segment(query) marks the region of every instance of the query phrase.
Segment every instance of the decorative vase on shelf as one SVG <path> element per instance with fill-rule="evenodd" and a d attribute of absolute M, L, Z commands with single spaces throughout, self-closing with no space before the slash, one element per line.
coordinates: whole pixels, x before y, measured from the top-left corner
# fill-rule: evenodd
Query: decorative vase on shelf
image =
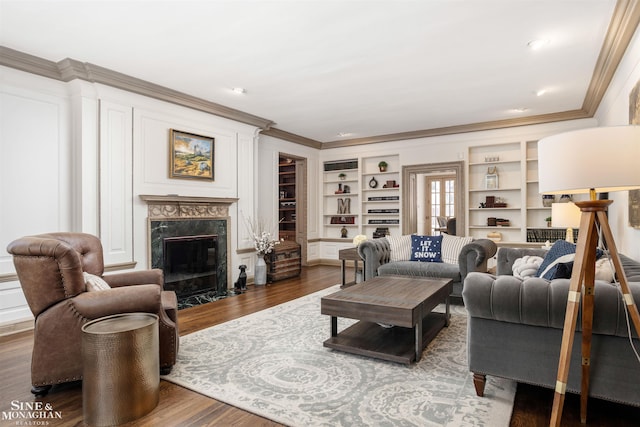
<path fill-rule="evenodd" d="M 559 200 L 560 203 L 567 203 L 572 201 L 572 196 L 568 194 L 562 194 Z"/>
<path fill-rule="evenodd" d="M 543 195 L 542 197 L 542 201 L 543 207 L 551 207 L 552 205 L 555 201 L 555 196 L 553 195 Z"/>
<path fill-rule="evenodd" d="M 255 265 L 254 278 L 254 285 L 266 285 L 267 279 L 267 267 L 266 263 L 264 259 L 264 255 L 260 254 L 257 254 L 257 260 Z"/>

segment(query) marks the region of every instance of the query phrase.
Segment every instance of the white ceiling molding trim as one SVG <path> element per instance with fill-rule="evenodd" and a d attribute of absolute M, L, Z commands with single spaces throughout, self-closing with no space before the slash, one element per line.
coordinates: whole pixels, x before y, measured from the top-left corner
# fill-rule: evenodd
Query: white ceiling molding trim
<path fill-rule="evenodd" d="M 5 47 L 0 45 L 0 65 L 66 82 L 76 79 L 102 84 L 197 110 L 258 127 L 262 129 L 268 129 L 275 123 L 271 120 L 266 119 L 180 92 L 89 63 L 85 63 L 69 58 L 60 61 L 56 63 Z"/>

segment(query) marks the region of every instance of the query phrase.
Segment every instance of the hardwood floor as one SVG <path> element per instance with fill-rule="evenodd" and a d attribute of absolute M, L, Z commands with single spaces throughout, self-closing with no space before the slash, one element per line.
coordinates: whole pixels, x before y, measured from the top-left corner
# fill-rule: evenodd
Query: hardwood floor
<path fill-rule="evenodd" d="M 252 313 L 318 291 L 340 282 L 340 271 L 339 267 L 319 266 L 304 269 L 299 278 L 285 280 L 263 287 L 250 286 L 246 294 L 179 311 L 180 334 L 184 335 Z M 150 414 L 126 425 L 131 426 L 257 426 L 280 426 L 278 424 L 201 395 L 166 381 L 160 381 L 160 403 Z M 34 398 L 30 391 L 30 357 L 33 340 L 33 332 L 24 332 L 0 338 L 0 413 L 11 410 L 11 401 L 32 402 Z M 548 425 L 553 397 L 553 391 L 519 383 L 511 423 L 511 427 L 535 427 Z M 50 420 L 48 426 L 83 426 L 81 382 L 55 386 L 48 395 L 41 400 L 62 413 L 62 421 Z M 636 426 L 640 417 L 640 408 L 619 405 L 591 398 L 589 402 L 589 415 L 588 426 Z M 574 395 L 567 395 L 562 426 L 581 426 L 579 419 L 579 397 Z M 15 421 L 0 420 L 0 426 L 20 425 Z"/>

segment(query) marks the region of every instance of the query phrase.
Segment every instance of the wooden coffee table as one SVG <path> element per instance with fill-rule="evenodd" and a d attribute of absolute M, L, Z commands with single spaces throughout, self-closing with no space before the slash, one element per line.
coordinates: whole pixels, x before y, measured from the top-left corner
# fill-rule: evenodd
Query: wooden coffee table
<path fill-rule="evenodd" d="M 324 342 L 324 346 L 351 353 L 407 364 L 420 360 L 422 352 L 426 346 L 444 326 L 448 326 L 450 317 L 449 298 L 452 288 L 451 279 L 434 279 L 394 276 L 384 276 L 373 278 L 321 298 L 321 313 L 331 316 L 331 337 Z M 338 334 L 337 317 L 343 317 L 361 320 Z M 446 303 L 446 313 L 433 313 L 432 310 L 440 303 Z M 382 326 L 378 323 L 395 326 L 391 327 Z"/>

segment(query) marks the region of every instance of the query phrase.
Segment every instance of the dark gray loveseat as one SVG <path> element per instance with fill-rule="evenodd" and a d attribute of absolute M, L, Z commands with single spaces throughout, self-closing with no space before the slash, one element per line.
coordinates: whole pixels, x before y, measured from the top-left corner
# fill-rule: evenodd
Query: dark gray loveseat
<path fill-rule="evenodd" d="M 569 279 L 553 279 L 531 278 L 524 280 L 512 276 L 512 266 L 516 259 L 528 255 L 545 256 L 544 250 L 500 248 L 497 258 L 497 276 L 471 272 L 465 279 L 463 297 L 468 314 L 468 361 L 478 395 L 482 396 L 486 374 L 550 388 L 555 387 L 569 284 Z M 622 300 L 615 285 L 596 280 L 591 360 L 590 396 L 640 406 L 640 365 L 630 345 Z M 579 394 L 581 374 L 581 336 L 578 332 L 574 341 L 567 391 Z M 622 262 L 635 302 L 640 302 L 640 263 L 621 255 Z M 634 327 L 630 320 L 635 346 L 640 350 L 640 342 Z"/>
<path fill-rule="evenodd" d="M 388 238 L 384 237 L 362 242 L 358 247 L 358 251 L 365 263 L 365 280 L 377 276 L 385 276 L 394 275 L 439 278 L 449 278 L 453 280 L 453 290 L 451 295 L 455 297 L 461 297 L 463 280 L 469 272 L 480 271 L 487 272 L 487 261 L 496 254 L 497 247 L 493 241 L 486 239 L 475 240 L 461 247 L 456 263 L 438 262 L 424 262 L 403 260 L 399 261 L 391 261 L 391 246 Z"/>

